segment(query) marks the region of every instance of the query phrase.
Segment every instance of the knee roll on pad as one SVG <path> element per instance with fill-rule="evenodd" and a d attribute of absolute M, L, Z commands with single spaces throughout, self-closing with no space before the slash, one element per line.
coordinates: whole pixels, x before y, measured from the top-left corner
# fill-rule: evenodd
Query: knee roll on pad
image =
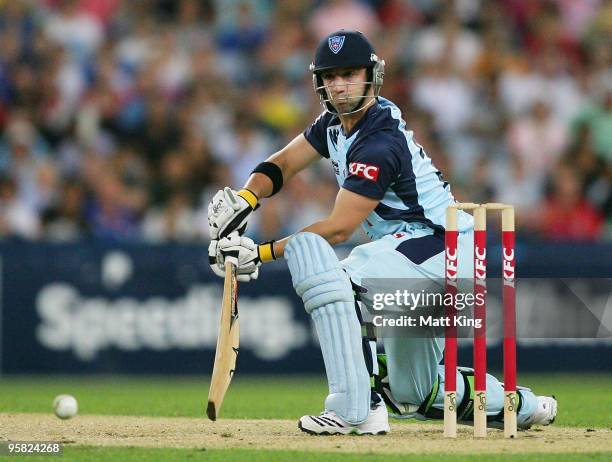
<path fill-rule="evenodd" d="M 344 272 L 334 251 L 324 238 L 314 233 L 300 233 L 291 238 L 285 249 L 285 255 L 292 277 L 293 286 L 297 293 L 303 300 L 306 311 L 310 314 L 314 309 L 331 303 L 340 302 L 354 303 L 354 296 L 348 275 Z"/>
<path fill-rule="evenodd" d="M 330 245 L 321 237 L 312 233 L 299 233 L 291 239 L 285 249 L 285 255 L 292 277 L 293 286 L 303 301 L 307 312 L 311 315 L 318 335 L 329 383 L 329 394 L 325 402 L 325 408 L 333 411 L 349 423 L 358 424 L 368 417 L 370 402 L 370 379 L 363 353 L 361 331 L 361 326 L 355 310 L 355 300 L 349 277 L 342 269 L 339 261 Z"/>

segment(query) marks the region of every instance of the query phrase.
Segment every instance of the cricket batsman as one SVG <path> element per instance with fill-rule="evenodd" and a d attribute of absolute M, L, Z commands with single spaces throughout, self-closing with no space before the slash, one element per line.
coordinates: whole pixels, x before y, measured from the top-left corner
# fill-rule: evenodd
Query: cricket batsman
<path fill-rule="evenodd" d="M 442 418 L 444 399 L 443 338 L 433 336 L 419 338 L 391 337 L 382 339 L 386 355 L 376 355 L 373 333 L 362 338 L 362 318 L 355 300 L 355 287 L 363 286 L 368 278 L 403 278 L 407 280 L 444 280 L 444 230 L 446 208 L 455 202 L 449 186 L 407 127 L 400 110 L 394 103 L 380 96 L 385 64 L 366 37 L 358 31 L 340 30 L 320 40 L 311 66 L 314 88 L 325 111 L 305 131 L 254 169 L 244 188 L 237 191 L 227 187 L 215 195 L 207 211 L 212 238 L 208 256 L 213 271 L 223 278 L 225 255 L 237 256 L 239 281 L 256 279 L 262 263 L 285 257 L 291 273 L 293 286 L 313 320 L 322 351 L 329 387 L 322 414 L 301 417 L 297 426 L 303 431 L 312 434 L 383 434 L 389 431 L 389 409 L 394 417 Z M 260 244 L 243 235 L 249 219 L 261 200 L 280 192 L 284 183 L 322 157 L 330 161 L 339 185 L 339 191 L 329 216 L 288 237 Z M 556 415 L 558 402 L 552 397 L 537 396 L 529 389 L 519 387 L 518 426 L 522 428 L 552 423 Z M 459 277 L 472 278 L 473 221 L 471 215 L 460 211 L 458 219 Z M 457 368 L 457 399 L 459 421 L 469 422 L 473 419 L 473 369 Z M 493 427 L 503 419 L 503 385 L 495 377 L 487 375 L 487 413 Z M 347 240 L 360 224 L 373 241 L 356 247 L 345 260 L 339 261 L 332 247 Z"/>

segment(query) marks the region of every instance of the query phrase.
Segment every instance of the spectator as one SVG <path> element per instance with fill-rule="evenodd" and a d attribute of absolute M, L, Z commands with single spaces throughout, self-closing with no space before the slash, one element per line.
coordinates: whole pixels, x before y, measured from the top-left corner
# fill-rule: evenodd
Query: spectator
<path fill-rule="evenodd" d="M 62 192 L 57 204 L 45 210 L 43 214 L 43 228 L 46 237 L 53 241 L 73 241 L 87 236 L 88 232 L 84 214 L 85 208 L 86 194 L 83 185 L 77 181 L 72 181 L 68 180 L 62 186 Z"/>
<path fill-rule="evenodd" d="M 197 215 L 191 206 L 189 195 L 183 190 L 178 190 L 171 195 L 164 207 L 156 207 L 148 211 L 143 221 L 143 235 L 144 239 L 150 242 L 188 242 L 197 240 L 200 235 L 198 227 Z"/>
<path fill-rule="evenodd" d="M 533 105 L 528 116 L 516 118 L 509 127 L 507 141 L 510 155 L 515 156 L 520 165 L 520 170 L 526 174 L 535 184 L 542 185 L 548 173 L 551 172 L 567 146 L 569 134 L 566 126 L 552 116 L 550 106 L 545 100 L 538 100 Z"/>
<path fill-rule="evenodd" d="M 473 67 L 482 49 L 480 37 L 466 28 L 462 27 L 460 20 L 452 8 L 442 8 L 438 23 L 420 30 L 416 35 L 413 46 L 416 62 L 422 64 L 432 64 L 446 61 L 453 71 L 466 72 Z"/>
<path fill-rule="evenodd" d="M 247 180 L 250 173 L 256 165 L 264 159 L 269 153 L 273 152 L 274 146 L 266 134 L 256 129 L 255 121 L 246 114 L 242 114 L 237 118 L 234 131 L 223 133 L 218 136 L 211 147 L 214 155 L 219 161 L 231 164 L 233 177 L 231 184 L 242 184 Z"/>
<path fill-rule="evenodd" d="M 560 165 L 554 176 L 551 196 L 542 204 L 541 211 L 542 216 L 541 223 L 541 231 L 544 238 L 548 240 L 561 241 L 593 241 L 600 237 L 603 227 L 603 216 L 582 196 L 582 180 L 579 173 L 569 165 Z"/>
<path fill-rule="evenodd" d="M 612 68 L 610 73 L 602 84 L 597 102 L 586 107 L 582 111 L 577 117 L 575 121 L 575 126 L 580 126 L 582 123 L 587 125 L 593 138 L 594 148 L 597 155 L 608 165 L 612 165 Z"/>
<path fill-rule="evenodd" d="M 584 219 L 583 202 L 608 221 L 610 231 L 600 235 L 612 240 L 612 104 L 610 28 L 610 0 L 474 0 L 449 2 L 445 0 L 297 0 L 285 3 L 266 0 L 198 0 L 122 2 L 118 0 L 55 0 L 42 2 L 0 1 L 0 177 L 4 178 L 0 237 L 65 240 L 89 237 L 119 240 L 185 241 L 207 239 L 206 206 L 219 186 L 242 184 L 253 167 L 322 112 L 308 71 L 314 41 L 326 33 L 340 28 L 356 28 L 375 38 L 377 53 L 387 61 L 382 93 L 401 105 L 407 124 L 446 178 L 453 182 L 457 199 L 468 201 L 498 200 L 515 204 L 521 227 L 542 231 L 540 208 L 545 203 L 552 210 L 565 210 L 559 197 L 573 196 L 556 182 L 554 194 L 543 199 L 548 177 L 565 177 L 564 168 L 574 169 L 580 192 L 571 213 Z M 337 187 L 323 159 L 318 174 L 286 184 L 293 196 L 266 201 L 250 231 L 267 238 L 273 223 L 282 223 L 287 233 L 296 231 L 310 217 L 321 214 Z"/>
<path fill-rule="evenodd" d="M 110 171 L 101 172 L 94 184 L 93 196 L 87 207 L 86 214 L 87 226 L 92 232 L 93 237 L 105 240 L 114 241 L 133 240 L 138 237 L 140 222 L 138 215 L 126 198 L 126 189 L 116 172 Z"/>
<path fill-rule="evenodd" d="M 4 238 L 9 237 L 18 237 L 28 239 L 35 239 L 39 237 L 40 229 L 40 225 L 38 215 L 22 201 L 18 198 L 16 184 L 14 180 L 8 177 L 4 177 L 0 179 L 0 237 Z"/>
<path fill-rule="evenodd" d="M 567 152 L 565 157 L 568 163 L 574 167 L 584 177 L 584 192 L 585 196 L 605 217 L 607 221 L 607 226 L 606 237 L 612 237 L 612 165 L 606 164 L 605 160 L 596 155 L 593 142 L 593 138 L 588 125 L 581 125 L 575 138 L 574 143 Z"/>
<path fill-rule="evenodd" d="M 428 111 L 433 115 L 435 128 L 442 134 L 450 136 L 465 129 L 472 116 L 473 92 L 472 86 L 453 70 L 447 59 L 442 60 L 427 64 L 423 69 L 423 73 L 415 80 L 413 92 L 413 101 L 421 109 Z"/>
<path fill-rule="evenodd" d="M 338 0 L 332 1 L 326 0 L 318 8 L 314 10 L 309 22 L 309 27 L 315 39 L 317 40 L 339 29 L 348 29 L 359 30 L 369 37 L 374 36 L 379 28 L 378 19 L 373 10 L 369 8 L 366 3 L 354 0 Z"/>
<path fill-rule="evenodd" d="M 90 11 L 80 9 L 79 1 L 75 0 L 62 0 L 57 2 L 58 6 L 57 10 L 52 10 L 50 15 L 46 16 L 45 33 L 50 40 L 63 47 L 72 54 L 75 59 L 79 60 L 89 58 L 101 45 L 104 39 L 104 29 L 99 17 L 94 16 Z"/>

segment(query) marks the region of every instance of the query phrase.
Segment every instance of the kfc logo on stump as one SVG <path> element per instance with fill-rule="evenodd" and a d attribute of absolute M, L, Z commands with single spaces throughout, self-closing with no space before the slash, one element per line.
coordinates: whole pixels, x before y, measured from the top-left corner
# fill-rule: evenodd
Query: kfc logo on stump
<path fill-rule="evenodd" d="M 349 172 L 351 175 L 355 175 L 368 180 L 376 182 L 378 178 L 379 171 L 379 167 L 375 165 L 371 164 L 362 163 L 356 162 L 351 162 L 349 165 Z"/>

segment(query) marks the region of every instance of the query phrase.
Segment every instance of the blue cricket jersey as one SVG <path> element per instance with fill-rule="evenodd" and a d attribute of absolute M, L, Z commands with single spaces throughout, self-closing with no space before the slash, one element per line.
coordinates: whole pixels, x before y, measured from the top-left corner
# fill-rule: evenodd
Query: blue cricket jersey
<path fill-rule="evenodd" d="M 305 137 L 322 156 L 331 160 L 339 186 L 360 195 L 379 200 L 378 204 L 361 225 L 372 239 L 378 239 L 385 235 L 405 231 L 407 223 L 422 223 L 438 231 L 444 231 L 446 208 L 455 201 L 449 186 L 423 149 L 414 139 L 413 132 L 407 129 L 399 108 L 389 100 L 379 97 L 378 102 L 371 106 L 347 136 L 344 133 L 338 116 L 324 111 L 304 133 Z M 472 216 L 460 210 L 458 217 L 459 231 L 467 231 L 473 227 Z"/>

